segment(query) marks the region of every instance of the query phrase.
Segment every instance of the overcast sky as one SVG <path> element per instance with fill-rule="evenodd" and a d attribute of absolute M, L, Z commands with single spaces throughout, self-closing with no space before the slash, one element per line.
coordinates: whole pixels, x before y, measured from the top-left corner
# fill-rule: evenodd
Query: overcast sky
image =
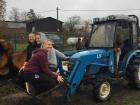
<path fill-rule="evenodd" d="M 57 5 L 60 10 L 59 11 L 59 20 L 65 21 L 68 17 L 75 16 L 73 15 L 81 16 L 83 20 L 91 20 L 95 17 L 104 16 L 115 14 L 134 14 L 139 16 L 140 19 L 140 0 L 6 0 L 7 2 L 7 15 L 13 6 L 14 7 L 19 8 L 20 11 L 24 11 L 23 10 L 27 11 L 30 9 L 34 9 L 36 13 L 37 12 L 41 12 L 41 16 L 42 15 L 46 17 L 52 17 L 56 18 L 56 10 L 55 12 Z M 64 10 L 126 10 L 129 9 L 129 11 L 61 11 Z M 43 12 L 45 11 L 49 11 L 49 12 Z M 55 10 L 54 11 L 50 11 L 51 10 Z M 136 10 L 137 9 L 139 10 Z"/>

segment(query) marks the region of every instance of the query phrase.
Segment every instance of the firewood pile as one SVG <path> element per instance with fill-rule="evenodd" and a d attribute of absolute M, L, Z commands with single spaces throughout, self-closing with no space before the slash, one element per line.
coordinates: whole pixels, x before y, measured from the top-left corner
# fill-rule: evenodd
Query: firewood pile
<path fill-rule="evenodd" d="M 0 76 L 3 75 L 1 76 L 6 75 L 10 72 L 10 69 L 11 71 L 9 64 L 11 65 L 11 62 L 13 66 L 18 70 L 21 68 L 24 62 L 26 57 L 26 53 L 25 51 L 17 53 L 15 53 L 14 54 L 13 49 L 11 45 L 11 44 L 6 41 L 2 39 L 0 39 Z"/>

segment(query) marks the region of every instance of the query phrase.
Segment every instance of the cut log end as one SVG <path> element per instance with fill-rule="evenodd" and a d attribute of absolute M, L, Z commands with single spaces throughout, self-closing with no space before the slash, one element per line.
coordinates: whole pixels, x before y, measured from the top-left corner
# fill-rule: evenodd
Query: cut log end
<path fill-rule="evenodd" d="M 12 61 L 15 67 L 19 70 L 23 65 L 25 61 L 26 57 L 26 52 L 19 52 L 21 53 L 16 53 L 12 55 Z"/>

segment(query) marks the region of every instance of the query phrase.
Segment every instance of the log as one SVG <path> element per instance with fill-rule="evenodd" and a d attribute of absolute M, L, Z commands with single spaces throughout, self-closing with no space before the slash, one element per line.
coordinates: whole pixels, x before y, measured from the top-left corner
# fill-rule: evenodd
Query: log
<path fill-rule="evenodd" d="M 7 64 L 8 60 L 8 58 L 6 54 L 0 54 L 0 69 L 4 68 Z"/>
<path fill-rule="evenodd" d="M 11 44 L 6 41 L 2 39 L 0 39 L 0 51 L 1 55 L 2 53 L 6 53 L 9 57 L 10 56 L 13 54 L 13 49 L 11 45 Z"/>
<path fill-rule="evenodd" d="M 4 39 L 0 39 L 0 75 L 7 75 L 9 73 L 9 69 L 8 65 L 9 59 L 11 56 L 13 52 L 12 45 L 11 47 L 10 43 L 6 42 Z"/>
<path fill-rule="evenodd" d="M 26 57 L 26 52 L 24 50 L 23 52 L 15 53 L 12 55 L 12 61 L 14 66 L 19 70 L 20 70 L 20 69 L 23 65 L 25 61 Z"/>
<path fill-rule="evenodd" d="M 9 74 L 9 70 L 10 71 L 8 67 L 3 67 L 5 68 L 0 68 L 0 76 L 4 76 Z"/>
<path fill-rule="evenodd" d="M 0 75 L 8 74 L 6 73 L 10 70 L 8 69 L 12 70 L 11 69 L 10 65 L 12 64 L 8 65 L 10 64 L 8 64 L 11 58 L 12 60 L 13 61 L 9 63 L 11 63 L 13 64 L 11 65 L 15 67 L 14 70 L 16 67 L 16 70 L 19 70 L 23 65 L 25 61 L 26 57 L 26 52 L 25 51 L 17 53 L 13 53 L 13 49 L 10 43 L 6 42 L 4 39 L 0 39 Z"/>

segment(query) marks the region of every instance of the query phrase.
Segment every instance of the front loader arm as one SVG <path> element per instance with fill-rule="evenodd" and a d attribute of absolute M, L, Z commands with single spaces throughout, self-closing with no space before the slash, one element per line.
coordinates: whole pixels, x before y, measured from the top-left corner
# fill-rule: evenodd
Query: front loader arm
<path fill-rule="evenodd" d="M 66 90 L 65 95 L 66 100 L 69 100 L 72 95 L 75 94 L 75 93 L 81 82 L 86 71 L 86 66 L 88 65 L 84 64 L 85 63 L 79 60 L 77 62 L 76 60 L 75 66 L 72 71 L 70 76 L 69 77 L 67 81 L 68 86 Z"/>
<path fill-rule="evenodd" d="M 65 93 L 65 99 L 68 100 L 69 100 L 71 96 L 75 94 L 84 76 L 87 72 L 89 72 L 87 68 L 88 65 L 93 65 L 94 67 L 93 69 L 92 67 L 92 72 L 88 74 L 90 75 L 94 74 L 96 72 L 97 69 L 97 71 L 101 68 L 105 67 L 109 67 L 109 62 L 107 63 L 104 61 L 108 61 L 110 53 L 111 52 L 108 52 L 104 50 L 90 50 L 92 51 L 88 51 L 80 52 L 72 56 L 71 60 L 72 66 L 72 68 L 68 70 L 66 74 L 65 73 L 63 70 L 60 70 L 60 72 L 63 76 L 64 74 L 65 81 L 67 85 Z M 95 72 L 93 72 L 94 70 Z"/>

